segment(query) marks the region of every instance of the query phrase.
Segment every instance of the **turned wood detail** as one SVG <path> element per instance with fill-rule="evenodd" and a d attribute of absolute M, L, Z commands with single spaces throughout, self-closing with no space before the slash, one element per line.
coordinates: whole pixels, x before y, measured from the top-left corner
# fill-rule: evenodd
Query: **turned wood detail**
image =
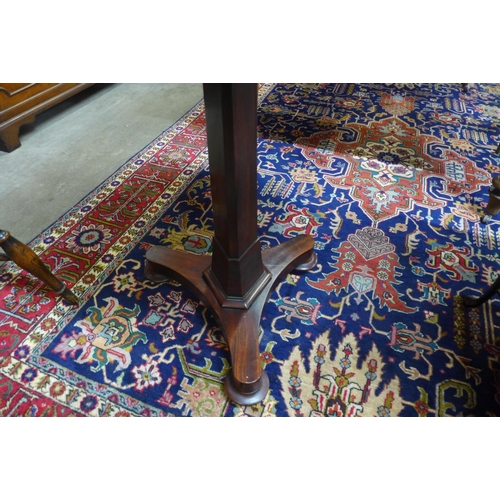
<path fill-rule="evenodd" d="M 237 403 L 247 405 L 258 403 L 264 399 L 269 387 L 268 377 L 263 369 L 259 348 L 259 326 L 263 308 L 276 285 L 285 275 L 295 269 L 302 272 L 312 269 L 317 263 L 313 237 L 301 235 L 273 248 L 261 250 L 257 222 L 257 84 L 204 84 L 204 90 L 214 225 L 213 254 L 200 256 L 172 250 L 162 246 L 154 246 L 147 251 L 145 272 L 148 279 L 155 281 L 176 280 L 194 293 L 212 313 L 227 340 L 231 357 L 232 368 L 225 378 L 225 387 L 230 398 Z"/>
<path fill-rule="evenodd" d="M 10 235 L 9 231 L 0 230 L 0 248 L 2 248 L 5 254 L 0 253 L 0 261 L 12 261 L 20 267 L 33 275 L 42 281 L 58 294 L 62 296 L 70 305 L 79 305 L 79 300 L 66 286 L 63 282 L 56 278 L 48 268 L 35 253 L 26 245 Z"/>

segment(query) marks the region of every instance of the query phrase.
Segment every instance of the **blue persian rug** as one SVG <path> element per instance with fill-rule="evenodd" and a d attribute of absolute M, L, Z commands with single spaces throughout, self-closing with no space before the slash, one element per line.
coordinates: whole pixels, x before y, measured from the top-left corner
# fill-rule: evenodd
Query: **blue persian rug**
<path fill-rule="evenodd" d="M 180 251 L 202 254 L 211 252 L 212 220 L 210 185 L 203 102 L 177 122 L 32 242 L 30 246 L 81 300 L 81 308 L 72 308 L 41 283 L 11 263 L 0 267 L 0 415 L 161 416 L 500 416 L 500 301 L 496 298 L 477 308 L 464 307 L 463 296 L 480 296 L 497 279 L 499 267 L 500 219 L 481 224 L 492 178 L 500 169 L 500 156 L 493 153 L 500 140 L 500 84 L 474 84 L 464 93 L 459 84 L 268 84 L 260 86 L 258 159 L 259 195 L 257 221 L 263 247 L 271 247 L 303 233 L 314 236 L 319 265 L 306 275 L 289 274 L 270 297 L 261 322 L 261 358 L 270 379 L 270 391 L 262 404 L 246 407 L 230 403 L 222 385 L 231 361 L 225 340 L 205 307 L 176 281 L 157 285 L 144 277 L 144 254 L 151 245 L 163 244 Z"/>

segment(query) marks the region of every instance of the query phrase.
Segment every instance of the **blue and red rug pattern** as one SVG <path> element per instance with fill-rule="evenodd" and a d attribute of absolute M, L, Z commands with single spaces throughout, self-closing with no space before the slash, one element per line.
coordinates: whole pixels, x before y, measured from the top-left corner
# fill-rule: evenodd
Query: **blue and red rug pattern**
<path fill-rule="evenodd" d="M 500 84 L 472 84 L 465 93 L 459 84 L 267 84 L 260 86 L 258 158 L 259 195 L 257 221 L 263 249 L 304 233 L 314 236 L 319 265 L 309 273 L 288 275 L 270 297 L 261 322 L 261 358 L 270 379 L 270 390 L 263 403 L 246 408 L 229 402 L 222 383 L 231 363 L 225 339 L 203 304 L 176 282 L 153 283 L 144 276 L 144 255 L 149 246 L 163 244 L 182 252 L 210 254 L 213 226 L 203 101 L 129 161 L 29 245 L 81 300 L 81 308 L 72 308 L 39 281 L 10 262 L 0 267 L 0 416 L 500 416 L 500 371 L 499 300 L 495 298 L 477 309 L 464 307 L 463 296 L 479 296 L 496 280 L 499 268 L 500 218 L 481 224 L 492 178 L 500 171 L 500 156 L 494 152 L 500 140 Z"/>

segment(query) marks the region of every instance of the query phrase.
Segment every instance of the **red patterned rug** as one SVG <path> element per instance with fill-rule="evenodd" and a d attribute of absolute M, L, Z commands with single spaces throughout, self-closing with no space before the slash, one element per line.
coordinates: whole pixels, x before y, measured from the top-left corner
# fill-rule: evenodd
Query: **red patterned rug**
<path fill-rule="evenodd" d="M 500 416 L 500 351 L 497 331 L 498 299 L 474 310 L 463 306 L 463 295 L 481 295 L 498 275 L 499 222 L 480 224 L 493 174 L 500 170 L 498 158 L 492 152 L 500 138 L 494 123 L 499 117 L 499 85 L 476 85 L 464 94 L 457 85 L 381 85 L 355 84 L 265 85 L 259 89 L 259 206 L 257 221 L 263 247 L 273 246 L 302 233 L 314 236 L 319 267 L 304 275 L 290 274 L 271 296 L 261 322 L 261 358 L 270 379 L 270 390 L 263 403 L 245 408 L 229 402 L 222 385 L 231 361 L 225 339 L 202 303 L 177 283 L 155 284 L 144 277 L 144 254 L 150 246 L 161 243 L 179 251 L 201 254 L 210 253 L 212 230 L 210 185 L 203 102 L 188 113 L 29 244 L 80 299 L 80 307 L 74 309 L 41 282 L 10 262 L 0 266 L 0 416 Z"/>

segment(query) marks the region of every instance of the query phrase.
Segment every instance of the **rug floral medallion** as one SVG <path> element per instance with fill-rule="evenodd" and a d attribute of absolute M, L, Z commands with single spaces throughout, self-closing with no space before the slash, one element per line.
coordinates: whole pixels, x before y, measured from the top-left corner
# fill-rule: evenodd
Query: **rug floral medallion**
<path fill-rule="evenodd" d="M 232 364 L 224 336 L 203 304 L 176 282 L 153 283 L 144 276 L 144 254 L 153 245 L 165 245 L 183 253 L 211 254 L 213 226 L 204 108 L 202 101 L 29 244 L 80 299 L 80 307 L 73 308 L 42 283 L 10 262 L 0 266 L 0 416 L 288 416 L 293 417 L 500 416 L 500 299 L 496 298 L 477 308 L 465 307 L 463 297 L 483 294 L 499 275 L 500 216 L 487 224 L 481 223 L 492 178 L 500 171 L 500 157 L 493 152 L 500 141 L 500 84 L 474 84 L 464 93 L 459 84 L 261 84 L 258 115 L 258 225 L 262 248 L 272 247 L 303 233 L 313 236 L 319 264 L 307 274 L 291 273 L 277 286 L 264 309 L 260 331 L 261 360 L 270 380 L 270 390 L 262 403 L 247 407 L 234 404 L 225 396 L 224 379 Z"/>

